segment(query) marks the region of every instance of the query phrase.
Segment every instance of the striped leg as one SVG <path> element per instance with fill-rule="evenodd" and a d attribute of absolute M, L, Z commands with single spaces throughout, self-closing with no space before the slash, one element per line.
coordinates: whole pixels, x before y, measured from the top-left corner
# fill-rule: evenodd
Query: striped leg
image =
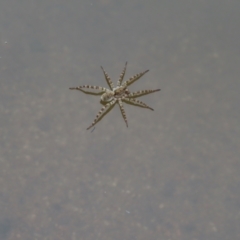
<path fill-rule="evenodd" d="M 141 107 L 150 109 L 150 110 L 154 111 L 154 109 L 150 107 L 146 104 L 136 99 L 132 98 L 125 98 L 123 101 L 130 104 Z"/>
<path fill-rule="evenodd" d="M 101 118 L 102 116 L 103 118 L 104 113 L 113 105 L 114 105 L 116 101 L 114 98 L 114 100 L 103 106 L 98 113 L 95 118 L 91 125 L 87 128 L 87 130 L 94 126 Z"/>
<path fill-rule="evenodd" d="M 81 86 L 68 88 L 71 90 L 77 90 L 85 92 L 90 92 L 85 89 L 99 90 L 99 92 L 103 92 L 108 90 L 107 89 L 103 87 L 97 86 L 85 85 L 83 85 Z"/>
<path fill-rule="evenodd" d="M 126 114 L 124 109 L 123 104 L 121 99 L 118 99 L 118 102 L 120 109 L 122 115 L 127 127 L 128 127 L 128 124 Z"/>
<path fill-rule="evenodd" d="M 121 86 L 123 79 L 125 75 L 127 65 L 127 61 L 125 64 L 125 66 L 121 74 L 120 75 L 119 79 L 117 83 L 117 86 Z"/>
<path fill-rule="evenodd" d="M 161 90 L 159 89 L 155 89 L 157 90 L 141 90 L 136 92 L 132 92 L 127 96 L 130 97 L 137 97 L 145 95 L 159 91 Z"/>
<path fill-rule="evenodd" d="M 150 70 L 146 70 L 146 71 L 140 73 L 133 76 L 123 84 L 129 86 L 130 85 L 134 82 L 140 78 Z"/>
<path fill-rule="evenodd" d="M 105 79 L 107 82 L 111 90 L 113 90 L 114 86 L 112 81 L 111 80 L 111 79 L 107 73 L 101 65 L 101 68 L 104 74 L 105 78 Z"/>

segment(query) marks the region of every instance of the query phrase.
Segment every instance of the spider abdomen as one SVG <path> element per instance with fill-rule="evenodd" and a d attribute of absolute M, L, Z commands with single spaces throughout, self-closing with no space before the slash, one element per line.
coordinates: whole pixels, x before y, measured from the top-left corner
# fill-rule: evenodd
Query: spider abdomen
<path fill-rule="evenodd" d="M 106 91 L 103 95 L 102 93 L 101 100 L 103 102 L 111 102 L 109 101 L 113 100 L 114 96 L 114 92 L 112 91 L 108 91 L 110 90 Z"/>

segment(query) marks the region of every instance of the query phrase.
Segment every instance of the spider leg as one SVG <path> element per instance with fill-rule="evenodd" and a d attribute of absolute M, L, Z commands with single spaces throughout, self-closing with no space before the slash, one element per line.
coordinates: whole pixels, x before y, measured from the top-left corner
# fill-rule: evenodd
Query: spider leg
<path fill-rule="evenodd" d="M 91 91 L 88 91 L 88 89 L 97 90 L 100 92 L 104 92 L 108 90 L 107 89 L 103 87 L 97 86 L 85 85 L 83 85 L 81 86 L 68 88 L 71 90 L 78 90 L 86 93 L 87 91 L 87 93 Z"/>
<path fill-rule="evenodd" d="M 140 78 L 150 70 L 146 70 L 146 71 L 140 73 L 133 76 L 128 80 L 124 83 L 124 85 L 129 86 L 130 85 L 134 82 Z"/>
<path fill-rule="evenodd" d="M 127 64 L 127 62 L 126 62 L 123 70 L 121 74 L 120 75 L 119 79 L 117 83 L 117 86 L 121 86 L 123 79 L 125 75 Z"/>
<path fill-rule="evenodd" d="M 107 82 L 111 90 L 114 88 L 113 81 L 112 83 L 111 79 L 107 73 L 101 65 L 101 68 L 104 74 L 106 82 Z"/>
<path fill-rule="evenodd" d="M 94 120 L 91 125 L 87 128 L 87 130 L 94 126 L 104 115 L 104 113 L 106 113 L 111 106 L 112 106 L 116 103 L 116 99 L 114 99 L 114 100 L 108 103 L 102 107 L 96 116 Z"/>
<path fill-rule="evenodd" d="M 124 109 L 123 104 L 121 99 L 118 99 L 118 102 L 120 109 L 122 115 L 127 127 L 128 127 L 128 124 L 126 114 Z"/>
<path fill-rule="evenodd" d="M 146 104 L 136 99 L 132 98 L 125 98 L 123 101 L 127 103 L 132 105 L 141 107 L 150 109 L 150 110 L 154 111 L 154 109 L 150 107 Z"/>
<path fill-rule="evenodd" d="M 132 92 L 127 96 L 130 97 L 132 98 L 141 96 L 156 92 L 161 90 L 162 89 L 158 89 L 154 90 L 141 90 L 136 92 Z"/>

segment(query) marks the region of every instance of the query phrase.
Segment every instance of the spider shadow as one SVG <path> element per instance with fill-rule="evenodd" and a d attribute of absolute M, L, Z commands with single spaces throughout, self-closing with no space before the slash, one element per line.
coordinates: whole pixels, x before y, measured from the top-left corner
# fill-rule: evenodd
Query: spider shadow
<path fill-rule="evenodd" d="M 87 95 L 92 95 L 97 96 L 102 95 L 103 92 L 90 92 L 80 89 L 76 89 L 86 94 Z"/>

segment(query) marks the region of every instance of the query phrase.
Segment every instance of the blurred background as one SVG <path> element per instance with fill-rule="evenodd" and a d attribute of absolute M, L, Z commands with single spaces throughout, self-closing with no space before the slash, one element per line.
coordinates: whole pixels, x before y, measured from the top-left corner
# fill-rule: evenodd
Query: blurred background
<path fill-rule="evenodd" d="M 197 1 L 183 0 L 140 1 L 94 0 L 41 0 L 1 0 L 0 5 L 0 217 L 0 240 L 7 240 L 56 240 L 93 240 L 154 240 L 158 239 L 175 240 L 211 240 L 240 239 L 240 112 L 239 108 L 240 96 L 240 0 Z M 144 70 L 151 70 L 130 87 L 131 91 L 162 88 L 160 92 L 139 98 L 153 108 L 155 112 L 124 104 L 129 125 L 127 129 L 117 106 L 100 121 L 92 132 L 85 129 L 91 124 L 100 108 L 99 97 L 88 95 L 78 91 L 71 91 L 67 88 L 87 84 L 108 87 L 100 67 L 102 65 L 116 84 L 126 60 L 128 64 L 125 79 Z"/>

